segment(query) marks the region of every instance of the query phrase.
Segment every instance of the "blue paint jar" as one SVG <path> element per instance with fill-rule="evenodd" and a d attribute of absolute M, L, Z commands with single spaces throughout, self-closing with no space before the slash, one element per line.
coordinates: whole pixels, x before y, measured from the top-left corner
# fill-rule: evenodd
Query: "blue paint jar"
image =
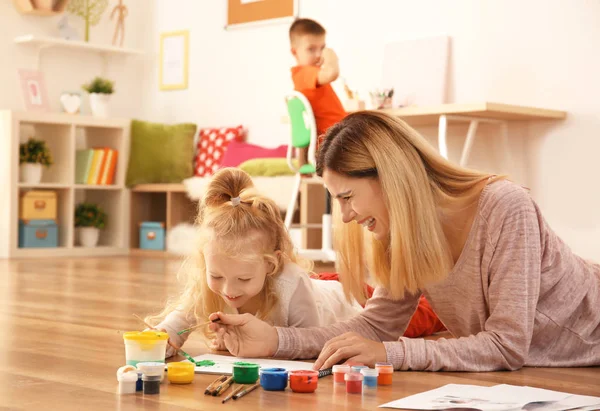
<path fill-rule="evenodd" d="M 287 387 L 288 379 L 288 373 L 285 369 L 281 368 L 268 368 L 260 370 L 260 383 L 264 390 L 271 391 L 283 391 Z"/>
<path fill-rule="evenodd" d="M 369 368 L 364 368 L 360 371 L 363 376 L 363 387 L 366 389 L 377 389 L 378 381 L 378 377 L 379 373 L 378 370 Z"/>
<path fill-rule="evenodd" d="M 142 371 L 137 371 L 138 378 L 136 384 L 136 392 L 142 392 L 143 390 L 143 382 L 142 378 L 143 374 Z"/>

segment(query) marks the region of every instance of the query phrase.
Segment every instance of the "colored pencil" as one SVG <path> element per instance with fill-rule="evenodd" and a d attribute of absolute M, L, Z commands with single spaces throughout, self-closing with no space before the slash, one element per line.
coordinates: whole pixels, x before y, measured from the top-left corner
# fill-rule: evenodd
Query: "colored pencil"
<path fill-rule="evenodd" d="M 222 400 L 222 403 L 224 403 L 231 399 L 232 398 L 246 386 L 244 385 L 240 385 L 232 391 L 229 395 Z"/>
<path fill-rule="evenodd" d="M 248 394 L 260 386 L 260 383 L 257 383 L 253 385 L 234 395 L 232 399 L 236 400 Z"/>

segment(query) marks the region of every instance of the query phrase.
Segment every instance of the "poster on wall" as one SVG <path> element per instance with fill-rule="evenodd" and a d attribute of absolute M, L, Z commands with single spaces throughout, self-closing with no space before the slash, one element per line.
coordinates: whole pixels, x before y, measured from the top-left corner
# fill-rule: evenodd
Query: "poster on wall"
<path fill-rule="evenodd" d="M 49 111 L 49 105 L 46 88 L 44 77 L 40 71 L 20 69 L 18 71 L 24 103 L 27 111 Z"/>
<path fill-rule="evenodd" d="M 293 20 L 298 14 L 298 9 L 297 4 L 299 0 L 228 0 L 227 21 L 226 29 L 251 23 L 270 22 L 280 22 Z"/>
<path fill-rule="evenodd" d="M 189 31 L 178 31 L 174 32 L 162 33 L 160 37 L 160 51 L 159 74 L 159 86 L 161 90 L 177 90 L 186 89 L 188 85 L 189 44 Z"/>

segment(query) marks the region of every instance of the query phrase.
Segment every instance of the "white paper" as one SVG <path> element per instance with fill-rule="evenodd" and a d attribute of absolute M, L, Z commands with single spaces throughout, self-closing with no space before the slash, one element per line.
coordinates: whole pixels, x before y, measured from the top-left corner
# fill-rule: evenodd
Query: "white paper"
<path fill-rule="evenodd" d="M 268 359 L 243 358 L 210 354 L 204 354 L 193 358 L 197 361 L 208 360 L 214 361 L 215 365 L 211 366 L 195 367 L 195 373 L 229 375 L 233 374 L 233 363 L 242 361 L 252 363 L 259 364 L 261 368 L 283 368 L 289 371 L 302 370 L 312 370 L 313 363 L 295 361 L 291 361 Z"/>
<path fill-rule="evenodd" d="M 487 411 L 529 410 L 556 411 L 571 410 L 578 407 L 600 406 L 600 397 L 583 396 L 537 388 L 524 386 L 500 385 L 490 387 L 450 384 L 442 387 L 381 405 L 380 407 L 423 410 L 436 410 L 463 409 Z"/>

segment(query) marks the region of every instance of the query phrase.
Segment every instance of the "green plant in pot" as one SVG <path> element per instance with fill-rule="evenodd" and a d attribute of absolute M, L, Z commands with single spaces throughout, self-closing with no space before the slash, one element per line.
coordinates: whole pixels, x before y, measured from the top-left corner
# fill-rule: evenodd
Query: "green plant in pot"
<path fill-rule="evenodd" d="M 81 203 L 76 206 L 75 213 L 75 226 L 78 230 L 79 244 L 85 247 L 95 247 L 98 243 L 100 231 L 99 230 L 105 227 L 107 217 L 105 212 L 96 204 L 90 203 Z"/>
<path fill-rule="evenodd" d="M 30 184 L 39 184 L 42 177 L 42 166 L 48 167 L 53 164 L 51 153 L 45 141 L 36 139 L 32 137 L 24 143 L 20 144 L 20 155 L 19 159 L 20 167 L 20 181 Z"/>
<path fill-rule="evenodd" d="M 110 97 L 114 92 L 114 81 L 100 77 L 95 77 L 91 82 L 83 85 L 82 89 L 86 91 L 90 94 L 90 105 L 93 116 L 104 117 L 109 117 L 109 107 Z"/>

